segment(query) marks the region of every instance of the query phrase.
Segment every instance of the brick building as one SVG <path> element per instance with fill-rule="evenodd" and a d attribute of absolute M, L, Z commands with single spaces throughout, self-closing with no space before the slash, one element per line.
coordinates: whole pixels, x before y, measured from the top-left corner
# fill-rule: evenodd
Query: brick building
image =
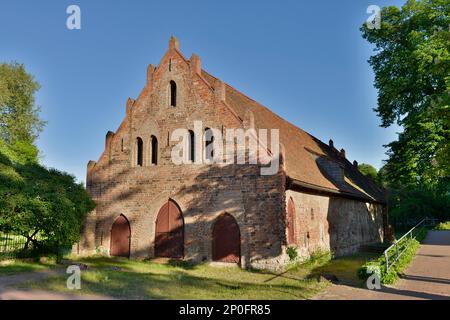
<path fill-rule="evenodd" d="M 294 245 L 302 258 L 317 250 L 332 250 L 337 256 L 355 252 L 362 245 L 383 240 L 387 217 L 383 191 L 358 171 L 356 162 L 351 163 L 346 159 L 344 150 L 336 150 L 331 140 L 326 144 L 276 115 L 266 108 L 203 70 L 199 56 L 193 55 L 188 61 L 180 51 L 178 41 L 171 36 L 168 50 L 157 67 L 150 65 L 147 71 L 147 81 L 137 100 L 127 99 L 125 118 L 116 132 L 107 132 L 105 149 L 98 162 L 90 161 L 87 168 L 87 188 L 98 207 L 89 215 L 83 228 L 81 240 L 74 249 L 77 253 L 86 255 L 101 251 L 111 255 L 126 256 L 133 258 L 166 257 L 181 258 L 195 262 L 210 261 L 237 262 L 246 267 L 277 269 L 283 267 L 288 260 L 286 248 Z M 186 128 L 192 138 L 194 121 L 202 121 L 202 130 L 217 128 L 223 132 L 230 128 L 279 130 L 280 152 L 274 155 L 280 162 L 279 170 L 273 175 L 262 175 L 260 170 L 263 164 L 199 164 L 194 160 L 197 150 L 190 153 L 193 163 L 178 165 L 172 161 L 172 151 L 175 143 L 170 137 L 175 129 Z M 196 137 L 187 141 L 192 145 L 209 143 Z"/>

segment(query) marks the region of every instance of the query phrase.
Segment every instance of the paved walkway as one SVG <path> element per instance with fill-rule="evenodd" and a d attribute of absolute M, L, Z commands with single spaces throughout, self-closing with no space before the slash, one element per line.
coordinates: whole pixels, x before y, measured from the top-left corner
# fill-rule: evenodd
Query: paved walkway
<path fill-rule="evenodd" d="M 380 290 L 371 290 L 342 285 L 332 285 L 313 299 L 323 300 L 386 300 L 425 299 L 450 300 L 450 231 L 430 231 L 406 271 L 403 277 L 397 281 L 396 285 L 392 287 L 384 287 Z"/>
<path fill-rule="evenodd" d="M 89 295 L 81 295 L 62 293 L 33 289 L 22 289 L 12 288 L 11 286 L 17 285 L 23 282 L 30 281 L 35 281 L 42 280 L 48 277 L 66 273 L 64 269 L 57 269 L 55 270 L 49 270 L 37 272 L 23 273 L 13 275 L 3 276 L 0 277 L 0 300 L 100 300 L 111 299 L 108 297 Z"/>

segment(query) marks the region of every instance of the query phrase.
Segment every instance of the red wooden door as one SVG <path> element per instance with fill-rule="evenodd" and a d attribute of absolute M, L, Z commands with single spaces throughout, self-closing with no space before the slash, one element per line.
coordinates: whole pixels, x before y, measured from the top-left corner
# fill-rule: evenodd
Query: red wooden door
<path fill-rule="evenodd" d="M 157 217 L 156 223 L 155 246 L 155 257 L 181 258 L 184 256 L 184 220 L 180 209 L 174 202 L 169 200 L 160 210 Z"/>
<path fill-rule="evenodd" d="M 226 262 L 231 263 L 240 263 L 240 232 L 239 227 L 236 221 L 232 216 L 228 214 L 224 214 L 218 218 L 214 225 L 213 232 L 212 255 L 214 261 Z"/>
<path fill-rule="evenodd" d="M 295 239 L 294 220 L 294 204 L 292 200 L 293 199 L 289 199 L 287 209 L 287 222 L 288 240 L 287 238 L 288 244 L 293 244 L 295 243 Z"/>
<path fill-rule="evenodd" d="M 111 235 L 110 254 L 111 256 L 130 257 L 130 251 L 131 229 L 128 220 L 122 215 L 117 218 L 113 224 L 111 231 Z"/>

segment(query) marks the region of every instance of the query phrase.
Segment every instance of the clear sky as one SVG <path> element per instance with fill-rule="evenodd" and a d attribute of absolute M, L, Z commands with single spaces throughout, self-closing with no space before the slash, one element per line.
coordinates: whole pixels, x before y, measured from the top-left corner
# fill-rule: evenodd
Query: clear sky
<path fill-rule="evenodd" d="M 117 129 L 125 114 L 125 104 L 128 97 L 137 98 L 145 83 L 147 65 L 151 63 L 157 65 L 167 49 L 171 33 L 179 39 L 181 50 L 188 59 L 193 52 L 201 56 L 203 68 L 308 132 L 326 142 L 332 137 L 337 148 L 345 148 L 348 159 L 371 164 L 379 168 L 386 157 L 383 145 L 395 139 L 398 128 L 379 128 L 380 121 L 372 110 L 376 105 L 377 92 L 373 87 L 373 73 L 367 61 L 373 49 L 361 36 L 359 28 L 369 16 L 366 12 L 368 5 L 401 5 L 404 1 L 367 0 L 277 1 L 216 1 L 210 0 L 172 1 L 100 1 L 66 1 L 62 0 L 44 1 L 0 0 L 0 62 L 16 61 L 25 64 L 26 69 L 42 84 L 36 100 L 42 109 L 41 115 L 48 123 L 38 142 L 42 155 L 42 163 L 74 174 L 80 181 L 84 182 L 87 160 L 97 160 L 103 150 L 106 131 Z M 68 30 L 66 26 L 66 7 L 76 3 L 81 9 L 81 30 Z"/>

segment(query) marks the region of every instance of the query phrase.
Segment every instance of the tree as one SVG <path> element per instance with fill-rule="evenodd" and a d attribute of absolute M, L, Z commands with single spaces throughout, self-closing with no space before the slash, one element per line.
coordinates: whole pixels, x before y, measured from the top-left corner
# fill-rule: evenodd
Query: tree
<path fill-rule="evenodd" d="M 47 169 L 36 163 L 21 159 L 13 150 L 0 140 L 0 230 L 22 235 L 27 238 L 26 248 L 31 244 L 36 248 L 40 248 L 45 245 L 56 247 L 66 246 L 70 245 L 78 240 L 82 224 L 86 216 L 95 206 L 93 202 L 88 195 L 82 184 L 76 183 L 74 177 L 66 173 L 61 172 L 55 169 Z M 30 150 L 35 148 L 29 145 Z"/>
<path fill-rule="evenodd" d="M 81 226 L 88 212 L 92 211 L 95 205 L 82 185 L 76 182 L 73 176 L 55 169 L 48 169 L 39 164 L 38 157 L 38 150 L 34 142 L 42 128 L 44 122 L 39 119 L 39 110 L 34 104 L 34 94 L 40 85 L 26 72 L 22 64 L 0 64 L 0 231 L 23 235 L 27 240 L 24 248 L 33 247 L 38 250 L 44 247 L 59 248 L 63 246 L 69 246 L 79 239 Z"/>
<path fill-rule="evenodd" d="M 373 181 L 376 181 L 377 177 L 377 170 L 372 165 L 363 163 L 358 165 L 358 170 L 365 176 L 367 176 L 373 179 Z"/>
<path fill-rule="evenodd" d="M 388 127 L 395 122 L 404 128 L 398 140 L 388 144 L 387 178 L 392 185 L 417 187 L 421 185 L 434 186 L 447 182 L 450 175 L 450 149 L 449 145 L 450 135 L 450 110 L 449 106 L 450 78 L 449 72 L 450 68 L 450 3 L 446 0 L 408 0 L 401 9 L 391 6 L 383 8 L 381 12 L 381 29 L 370 29 L 365 25 L 361 28 L 364 38 L 374 45 L 377 53 L 370 58 L 369 62 L 375 72 L 375 86 L 378 90 L 378 105 L 375 110 L 380 118 L 382 127 Z"/>
<path fill-rule="evenodd" d="M 7 64 L 0 64 L 0 138 L 7 142 L 12 144 L 18 141 L 27 141 L 33 143 L 41 131 L 45 123 L 39 118 L 39 109 L 35 104 L 34 94 L 39 89 L 39 85 L 30 74 L 28 74 L 22 64 L 15 63 Z"/>

